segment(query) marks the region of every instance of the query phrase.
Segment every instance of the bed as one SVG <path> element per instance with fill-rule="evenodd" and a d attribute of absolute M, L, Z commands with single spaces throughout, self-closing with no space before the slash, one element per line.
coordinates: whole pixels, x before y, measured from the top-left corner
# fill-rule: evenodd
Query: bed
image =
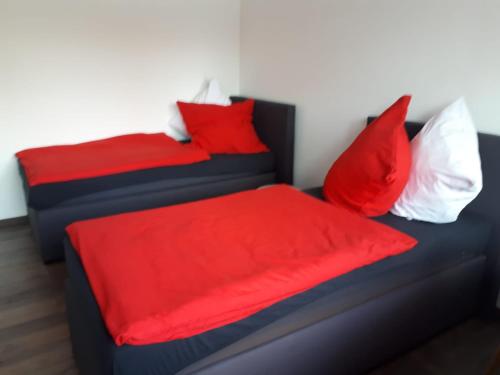
<path fill-rule="evenodd" d="M 480 201 L 467 209 L 455 223 L 440 225 L 409 221 L 389 214 L 376 219 L 419 240 L 415 250 L 374 263 L 325 282 L 312 289 L 282 301 L 240 321 L 182 340 L 139 346 L 130 345 L 116 346 L 107 331 L 80 261 L 70 242 L 66 239 L 65 246 L 69 278 L 66 287 L 67 309 L 75 358 L 82 374 L 299 374 L 349 374 L 362 373 L 411 348 L 442 330 L 459 322 L 477 311 L 481 305 L 492 307 L 488 297 L 498 292 L 497 271 L 498 254 L 493 233 L 499 224 L 494 190 L 488 189 L 488 181 L 495 183 L 495 169 L 487 160 L 495 160 L 500 138 L 482 134 L 480 138 L 485 178 L 485 188 Z M 322 200 L 320 188 L 306 190 L 305 192 Z"/>
<path fill-rule="evenodd" d="M 210 160 L 194 164 L 147 169 L 98 177 L 62 182 L 42 184 L 30 187 L 22 167 L 20 169 L 29 218 L 36 242 L 44 262 L 62 260 L 64 256 L 62 243 L 65 227 L 74 221 L 173 204 L 221 195 L 278 182 L 293 183 L 294 121 L 294 106 L 285 104 L 256 100 L 254 111 L 254 125 L 261 140 L 270 148 L 271 152 L 256 154 L 212 155 Z M 243 101 L 244 97 L 232 97 L 233 102 Z"/>

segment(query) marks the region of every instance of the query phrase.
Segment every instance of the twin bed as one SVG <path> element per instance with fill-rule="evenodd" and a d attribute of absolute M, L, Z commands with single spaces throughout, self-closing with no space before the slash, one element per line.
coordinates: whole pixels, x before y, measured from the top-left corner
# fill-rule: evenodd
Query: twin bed
<path fill-rule="evenodd" d="M 99 237 L 92 238 L 77 223 L 63 243 L 69 278 L 66 284 L 66 303 L 75 359 L 82 374 L 179 374 L 332 374 L 363 373 L 468 317 L 482 307 L 492 312 L 499 285 L 500 204 L 496 197 L 500 182 L 496 161 L 500 159 L 500 137 L 479 134 L 480 148 L 483 164 L 484 190 L 454 223 L 440 225 L 408 220 L 389 214 L 374 219 L 387 229 L 414 238 L 419 244 L 381 257 L 318 281 L 312 286 L 274 301 L 255 312 L 198 333 L 136 345 L 126 340 L 119 342 L 110 334 L 106 300 L 97 301 L 99 280 L 85 270 L 92 262 L 80 255 L 106 237 L 106 228 L 118 225 L 125 215 L 96 222 L 102 229 Z M 59 229 L 67 224 L 75 212 L 83 218 L 179 203 L 248 189 L 274 182 L 292 183 L 293 157 L 293 107 L 273 103 L 256 101 L 255 124 L 260 137 L 272 150 L 274 168 L 247 175 L 213 180 L 189 171 L 178 180 L 201 178 L 192 184 L 177 185 L 177 178 L 161 182 L 160 190 L 148 188 L 159 183 L 153 178 L 146 183 L 147 191 L 126 180 L 109 182 L 121 193 L 104 189 L 57 203 L 53 206 L 34 208 L 30 214 L 41 237 L 45 235 L 40 220 L 48 225 L 56 223 Z M 293 193 L 288 188 L 277 193 L 297 195 L 300 202 L 324 209 L 320 188 Z M 198 238 L 194 231 L 183 242 L 178 238 L 165 238 L 165 247 L 172 241 L 180 249 Z M 264 245 L 282 237 L 282 232 L 269 226 Z M 316 229 L 326 236 L 331 232 L 319 218 Z M 422 124 L 408 123 L 407 130 L 412 137 Z M 221 207 L 235 197 L 231 196 L 217 199 Z M 168 285 L 169 289 L 186 290 L 181 279 L 179 285 Z M 222 226 L 229 222 L 214 216 L 212 221 Z M 359 226 L 360 235 L 369 236 L 370 229 Z M 140 226 L 144 232 L 154 237 L 159 234 Z M 144 263 L 154 263 L 155 259 L 145 254 Z M 105 240 L 99 251 L 107 251 Z M 198 222 L 194 229 L 206 228 Z M 311 242 L 317 239 L 317 234 L 308 238 Z M 206 230 L 212 237 L 218 232 Z M 130 214 L 132 219 L 141 215 Z M 263 160 L 271 156 L 262 154 Z"/>
<path fill-rule="evenodd" d="M 441 225 L 438 230 L 434 224 L 412 222 L 389 214 L 377 220 L 417 239 L 420 243 L 412 250 L 357 269 L 326 281 L 313 288 L 286 299 L 239 321 L 188 338 L 147 345 L 116 345 L 108 332 L 79 257 L 70 242 L 66 241 L 66 260 L 70 276 L 66 288 L 66 299 L 75 357 L 82 374 L 306 374 L 348 374 L 361 373 L 410 348 L 440 331 L 462 320 L 477 310 L 486 260 L 485 247 L 491 228 L 490 222 L 478 215 L 466 213 L 456 223 Z M 320 199 L 320 192 L 316 189 L 306 192 Z"/>
<path fill-rule="evenodd" d="M 254 125 L 259 138 L 269 147 L 270 152 L 254 154 L 242 154 L 212 155 L 210 160 L 192 164 L 145 169 L 110 175 L 30 186 L 24 168 L 20 166 L 30 222 L 43 262 L 62 260 L 64 256 L 62 244 L 65 227 L 74 221 L 186 202 L 259 187 L 263 185 L 282 182 L 292 184 L 293 166 L 295 106 L 285 104 L 256 100 L 254 110 Z M 244 101 L 243 97 L 232 97 L 233 102 Z"/>

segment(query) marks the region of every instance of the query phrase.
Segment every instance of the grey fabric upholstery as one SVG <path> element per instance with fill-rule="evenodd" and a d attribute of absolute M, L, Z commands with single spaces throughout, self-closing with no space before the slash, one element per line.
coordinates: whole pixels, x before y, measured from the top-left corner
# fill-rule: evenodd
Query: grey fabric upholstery
<path fill-rule="evenodd" d="M 271 149 L 275 157 L 276 163 L 276 176 L 277 182 L 291 184 L 293 184 L 294 152 L 295 132 L 295 106 L 288 104 L 284 104 L 261 100 L 256 100 L 254 110 L 254 122 L 256 131 L 261 140 Z M 233 96 L 231 98 L 233 102 L 237 102 L 247 99 L 244 97 Z"/>

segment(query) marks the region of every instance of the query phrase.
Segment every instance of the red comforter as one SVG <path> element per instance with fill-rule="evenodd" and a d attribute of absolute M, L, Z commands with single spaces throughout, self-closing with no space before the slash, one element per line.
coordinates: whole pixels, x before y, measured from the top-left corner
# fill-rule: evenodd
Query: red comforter
<path fill-rule="evenodd" d="M 210 159 L 209 154 L 203 150 L 190 145 L 184 145 L 161 133 L 153 134 L 145 134 L 140 133 L 120 136 L 72 145 L 66 145 L 34 148 L 21 151 L 16 154 L 23 168 L 30 186 L 41 184 L 67 181 L 127 172 L 136 170 L 160 167 L 194 163 Z"/>
<path fill-rule="evenodd" d="M 116 344 L 149 344 L 189 337 L 244 318 L 279 301 L 357 268 L 408 250 L 416 244 L 416 240 L 391 228 L 356 215 L 311 197 L 290 187 L 282 185 L 260 190 L 250 191 L 192 203 L 74 223 L 67 228 L 72 244 L 80 257 L 107 327 Z"/>

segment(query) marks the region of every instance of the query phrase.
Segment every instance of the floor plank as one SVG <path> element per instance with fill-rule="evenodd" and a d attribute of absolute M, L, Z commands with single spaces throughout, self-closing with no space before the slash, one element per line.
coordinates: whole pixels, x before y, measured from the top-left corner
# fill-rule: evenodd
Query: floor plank
<path fill-rule="evenodd" d="M 34 374 L 47 375 L 78 375 L 72 356 L 69 335 L 66 319 L 63 292 L 64 281 L 66 277 L 64 263 L 44 265 L 41 261 L 35 247 L 27 221 L 14 221 L 13 224 L 0 224 L 0 375 Z M 500 322 L 490 322 L 472 319 L 463 324 L 438 336 L 423 346 L 370 373 L 370 375 L 435 375 L 442 374 L 465 375 L 475 375 L 486 374 L 486 370 L 500 345 Z M 500 375 L 500 368 L 498 368 L 487 375 Z"/>
<path fill-rule="evenodd" d="M 39 353 L 33 356 L 25 358 L 19 361 L 0 367 L 0 373 L 16 375 L 36 374 L 39 375 L 50 375 L 61 374 L 70 369 L 74 369 L 74 363 L 73 365 L 71 350 L 68 344 L 69 340 L 65 339 L 58 343 L 41 348 Z"/>
<path fill-rule="evenodd" d="M 12 364 L 34 357 L 45 352 L 46 348 L 66 343 L 67 344 L 69 337 L 69 333 L 68 328 L 64 321 L 58 324 L 44 327 L 45 328 L 39 330 L 30 332 L 24 335 L 18 335 L 14 336 L 5 344 L 0 344 L 0 352 L 2 356 L 2 365 L 7 367 Z"/>
<path fill-rule="evenodd" d="M 418 348 L 377 370 L 370 373 L 370 375 L 432 375 L 436 374 L 477 375 L 485 374 L 496 352 L 500 347 L 500 322 L 472 319 L 457 327 L 437 336 L 425 345 Z M 500 367 L 495 370 L 494 375 L 500 375 Z"/>

